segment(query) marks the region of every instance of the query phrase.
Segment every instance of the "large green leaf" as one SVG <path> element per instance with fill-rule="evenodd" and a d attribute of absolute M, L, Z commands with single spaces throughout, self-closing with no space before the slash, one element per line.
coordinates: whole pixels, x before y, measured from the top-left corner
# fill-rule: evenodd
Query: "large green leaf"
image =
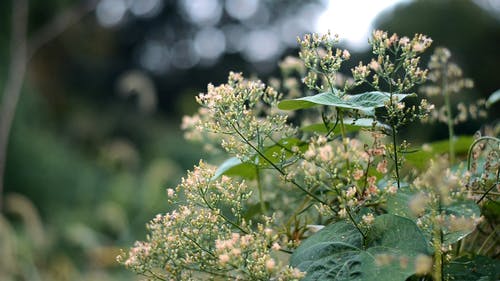
<path fill-rule="evenodd" d="M 461 224 L 463 225 L 452 224 L 453 220 L 463 218 L 472 220 L 474 218 L 479 218 L 481 214 L 479 207 L 474 201 L 467 199 L 453 199 L 452 203 L 441 207 L 445 217 L 443 227 L 443 244 L 446 246 L 457 242 L 465 237 L 474 230 L 474 224 Z M 388 197 L 387 202 L 387 211 L 392 214 L 408 218 L 416 221 L 417 217 L 410 210 L 409 206 L 412 199 L 416 196 L 417 192 L 408 188 L 400 188 L 397 193 Z M 427 209 L 420 219 L 422 220 L 425 226 L 430 219 L 431 210 Z M 430 226 L 422 229 L 427 238 L 430 240 L 432 235 Z"/>
<path fill-rule="evenodd" d="M 483 256 L 476 256 L 473 258 L 465 257 L 461 257 L 457 259 L 451 261 L 445 265 L 444 269 L 444 273 L 446 280 L 461 281 L 468 281 L 472 280 L 481 281 L 493 281 L 500 280 L 500 261 L 496 260 Z"/>
<path fill-rule="evenodd" d="M 340 96 L 340 95 L 329 92 L 321 93 L 313 96 L 309 96 L 291 100 L 287 100 L 281 101 L 278 105 L 279 108 L 283 110 L 295 110 L 308 108 L 319 105 L 324 105 L 347 109 L 357 110 L 367 115 L 371 116 L 375 116 L 375 108 L 384 107 L 386 103 L 390 98 L 390 94 L 385 92 L 379 92 L 375 91 L 373 92 L 366 92 L 361 94 Z M 409 96 L 414 96 L 409 94 L 393 94 L 393 97 L 397 97 L 398 102 Z"/>
<path fill-rule="evenodd" d="M 405 160 L 412 166 L 420 170 L 426 169 L 431 159 L 435 159 L 437 155 L 440 155 L 449 152 L 449 140 L 441 140 L 429 144 L 425 144 L 420 147 L 418 151 L 410 153 L 405 153 Z M 474 140 L 472 136 L 459 136 L 454 139 L 455 154 L 460 155 L 466 155 L 470 146 Z"/>
<path fill-rule="evenodd" d="M 415 273 L 415 257 L 420 254 L 430 255 L 425 238 L 413 221 L 402 217 L 387 214 L 377 217 L 366 235 L 366 239 L 364 243 L 362 236 L 350 222 L 342 221 L 327 226 L 317 233 L 304 241 L 293 254 L 290 260 L 291 265 L 308 273 L 303 280 L 308 281 L 316 280 L 337 281 L 343 280 L 369 281 L 395 281 L 404 280 Z"/>

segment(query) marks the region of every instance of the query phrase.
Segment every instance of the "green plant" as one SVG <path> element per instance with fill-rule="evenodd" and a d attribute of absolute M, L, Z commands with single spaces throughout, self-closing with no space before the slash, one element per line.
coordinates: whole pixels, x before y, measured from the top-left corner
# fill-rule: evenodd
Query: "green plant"
<path fill-rule="evenodd" d="M 420 54 L 430 46 L 432 39 L 417 33 L 412 39 L 376 30 L 370 40 L 374 56 L 369 64 L 360 63 L 352 71 L 352 78 L 345 78 L 339 72 L 343 62 L 350 59 L 350 52 L 336 48 L 337 36 L 309 34 L 299 41 L 301 61 L 289 57 L 280 66 L 284 76 L 283 83 L 273 79 L 270 84 L 282 87 L 288 98 L 259 81 L 245 79 L 240 73 L 230 73 L 227 84 L 208 86 L 207 94 L 200 94 L 196 100 L 201 106 L 197 114 L 183 119 L 187 138 L 202 141 L 213 151 L 224 151 L 232 156 L 218 167 L 200 162 L 177 187 L 166 189 L 169 202 L 178 206 L 175 211 L 159 215 L 148 224 L 150 234 L 144 242 L 139 242 L 128 252 L 123 252 L 117 259 L 125 266 L 151 280 L 466 280 L 474 279 L 495 280 L 499 277 L 499 262 L 486 256 L 498 256 L 497 234 L 498 212 L 497 188 L 499 183 L 498 138 L 483 137 L 474 141 L 469 152 L 469 164 L 454 165 L 442 157 L 439 144 L 431 145 L 435 150 L 421 149 L 412 160 L 410 145 L 398 135 L 401 127 L 428 116 L 434 108 L 427 100 L 407 101 L 418 97 L 414 92 L 416 86 L 425 82 L 429 70 L 420 68 Z M 419 162 L 432 162 L 427 170 L 405 167 L 405 163 L 414 164 Z M 303 75 L 304 89 L 292 77 L 297 74 Z M 482 268 L 471 272 L 470 266 L 481 263 Z M 448 151 L 452 160 L 456 150 L 452 148 Z M 358 92 L 365 87 L 372 87 L 370 92 Z M 487 235 L 476 233 L 479 225 Z M 293 98 L 301 91 L 306 96 Z"/>

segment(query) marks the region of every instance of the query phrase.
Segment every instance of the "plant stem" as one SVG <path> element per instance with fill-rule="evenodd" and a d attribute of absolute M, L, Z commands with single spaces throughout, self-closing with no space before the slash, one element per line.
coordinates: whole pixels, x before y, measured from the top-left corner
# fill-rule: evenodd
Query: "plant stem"
<path fill-rule="evenodd" d="M 267 210 L 266 209 L 265 203 L 263 197 L 263 190 L 262 186 L 260 169 L 257 166 L 256 169 L 256 178 L 259 195 L 259 198 L 261 210 L 262 213 L 265 214 Z"/>
<path fill-rule="evenodd" d="M 0 213 L 2 209 L 4 177 L 9 137 L 16 110 L 21 94 L 23 83 L 29 63 L 38 50 L 49 42 L 57 37 L 71 26 L 82 19 L 86 14 L 94 9 L 98 3 L 98 0 L 81 1 L 63 11 L 46 24 L 37 30 L 30 32 L 33 35 L 28 39 L 27 33 L 29 6 L 29 1 L 25 0 L 13 0 L 12 4 L 10 44 L 10 60 L 7 72 L 7 76 L 0 106 Z"/>
<path fill-rule="evenodd" d="M 477 252 L 478 255 L 481 254 L 481 253 L 486 246 L 487 244 L 490 240 L 491 239 L 497 236 L 497 230 L 498 226 L 494 228 L 492 232 L 485 240 Z M 483 253 L 485 255 L 486 253 L 487 252 Z"/>
<path fill-rule="evenodd" d="M 340 120 L 340 127 L 341 131 L 342 141 L 344 148 L 345 153 L 347 154 L 348 150 L 346 133 L 344 123 L 344 119 L 343 110 L 341 109 L 337 109 L 338 117 L 339 122 Z M 346 164 L 348 171 L 350 168 L 350 164 L 349 159 L 350 158 L 346 157 Z"/>
<path fill-rule="evenodd" d="M 434 222 L 433 223 L 433 241 L 432 241 L 434 248 L 434 256 L 433 279 L 435 281 L 443 281 L 443 252 L 442 248 L 443 238 L 443 234 L 441 226 L 441 223 L 436 220 L 437 217 L 441 215 L 442 210 L 441 205 L 442 207 L 442 200 L 441 195 L 437 194 L 438 198 L 437 203 L 437 210 L 433 211 Z"/>
<path fill-rule="evenodd" d="M 396 126 L 392 125 L 392 137 L 394 153 L 395 170 L 396 174 L 397 186 L 399 190 L 400 188 L 400 182 L 399 163 L 398 154 L 397 149 L 398 151 L 396 135 L 397 130 Z"/>
<path fill-rule="evenodd" d="M 349 218 L 363 238 L 363 245 L 366 246 L 365 244 L 366 240 L 366 236 L 362 230 L 360 228 L 354 219 L 350 211 L 348 206 L 345 207 L 346 211 L 349 217 Z"/>
<path fill-rule="evenodd" d="M 443 66 L 442 73 L 442 83 L 441 88 L 442 94 L 444 97 L 447 114 L 447 122 L 449 138 L 449 156 L 450 166 L 453 165 L 454 161 L 455 161 L 454 132 L 453 121 L 451 109 L 451 105 L 450 98 L 447 87 L 447 74 L 446 72 L 447 66 L 446 62 Z"/>
<path fill-rule="evenodd" d="M 472 159 L 472 153 L 474 148 L 479 142 L 484 141 L 497 141 L 500 147 L 500 139 L 498 138 L 493 137 L 489 136 L 484 136 L 475 140 L 470 146 L 468 151 L 467 162 L 467 167 L 469 171 L 471 169 Z"/>
<path fill-rule="evenodd" d="M 2 209 L 4 177 L 6 162 L 7 150 L 10 132 L 14 118 L 16 109 L 21 93 L 24 78 L 26 71 L 28 59 L 27 54 L 27 36 L 28 14 L 29 4 L 27 0 L 12 1 L 11 27 L 10 60 L 5 86 L 0 107 L 0 213 Z"/>

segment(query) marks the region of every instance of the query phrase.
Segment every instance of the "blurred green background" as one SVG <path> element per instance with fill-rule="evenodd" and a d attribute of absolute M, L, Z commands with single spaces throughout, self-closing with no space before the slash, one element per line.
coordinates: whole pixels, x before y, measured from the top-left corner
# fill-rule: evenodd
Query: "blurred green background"
<path fill-rule="evenodd" d="M 314 22 L 327 7 L 350 1 L 192 0 L 126 0 L 72 1 L 66 0 L 28 1 L 27 31 L 28 45 L 41 37 L 43 43 L 29 60 L 25 74 L 8 71 L 14 60 L 11 52 L 14 0 L 0 1 L 0 86 L 2 102 L 6 99 L 5 87 L 10 76 L 23 75 L 23 86 L 8 139 L 0 219 L 0 280 L 137 280 L 135 276 L 116 265 L 115 258 L 119 251 L 145 236 L 145 223 L 157 213 L 169 211 L 165 198 L 165 189 L 176 185 L 183 173 L 204 156 L 201 146 L 184 142 L 179 126 L 182 115 L 193 113 L 196 108 L 194 96 L 206 89 L 206 83 L 222 83 L 230 70 L 242 71 L 248 76 L 258 76 L 264 81 L 273 76 L 279 76 L 278 61 L 287 55 L 297 54 L 295 37 L 315 30 Z M 446 46 L 453 52 L 453 58 L 475 82 L 476 88 L 456 98 L 455 103 L 487 97 L 500 87 L 500 4 L 493 0 L 423 0 L 419 1 L 394 1 L 394 6 L 378 15 L 373 27 L 410 36 L 418 31 L 434 38 L 434 46 Z M 490 119 L 470 122 L 458 127 L 457 134 L 471 134 L 485 123 L 493 122 L 499 117 L 498 106 L 489 110 Z M 424 129 L 429 138 L 438 139 L 447 138 L 445 127 L 439 125 Z M 359 60 L 367 61 L 370 55 L 366 45 L 353 50 L 353 66 Z M 421 128 L 406 131 L 408 135 L 423 135 Z M 356 20 L 357 9 L 343 11 Z"/>

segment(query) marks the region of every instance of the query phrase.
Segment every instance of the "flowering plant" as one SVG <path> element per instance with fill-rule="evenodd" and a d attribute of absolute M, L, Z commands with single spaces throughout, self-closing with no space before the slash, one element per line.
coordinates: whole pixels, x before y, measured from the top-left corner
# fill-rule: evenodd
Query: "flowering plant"
<path fill-rule="evenodd" d="M 119 256 L 118 260 L 128 268 L 152 280 L 472 280 L 496 280 L 499 276 L 499 262 L 487 256 L 498 256 L 497 238 L 500 140 L 492 136 L 457 139 L 450 129 L 449 150 L 443 150 L 441 142 L 414 148 L 398 134 L 401 127 L 419 120 L 429 120 L 435 107 L 426 100 L 417 98 L 416 87 L 430 79 L 433 84 L 424 86 L 446 97 L 471 83 L 458 77 L 456 69 L 441 65 L 448 63 L 449 55 L 442 59 L 442 48 L 432 58 L 429 70 L 420 66 L 420 55 L 431 45 L 432 39 L 420 34 L 410 38 L 375 30 L 370 40 L 374 57 L 368 64 L 359 63 L 347 78 L 339 72 L 344 62 L 352 57 L 348 51 L 337 48 L 338 37 L 330 35 L 307 35 L 300 39 L 300 59 L 286 58 L 281 65 L 283 80 L 270 80 L 271 87 L 259 81 L 246 79 L 239 73 L 229 73 L 228 83 L 217 86 L 209 85 L 207 92 L 196 97 L 201 109 L 193 116 L 184 118 L 182 126 L 188 139 L 202 141 L 213 153 L 227 153 L 231 157 L 217 167 L 202 161 L 176 187 L 167 189 L 167 200 L 178 207 L 173 212 L 158 215 L 148 224 L 149 236 Z M 454 163 L 464 150 L 468 149 L 467 163 Z M 454 120 L 447 100 L 445 118 Z M 296 81 L 300 74 L 304 87 Z M 446 82 L 452 76 L 455 82 Z"/>

